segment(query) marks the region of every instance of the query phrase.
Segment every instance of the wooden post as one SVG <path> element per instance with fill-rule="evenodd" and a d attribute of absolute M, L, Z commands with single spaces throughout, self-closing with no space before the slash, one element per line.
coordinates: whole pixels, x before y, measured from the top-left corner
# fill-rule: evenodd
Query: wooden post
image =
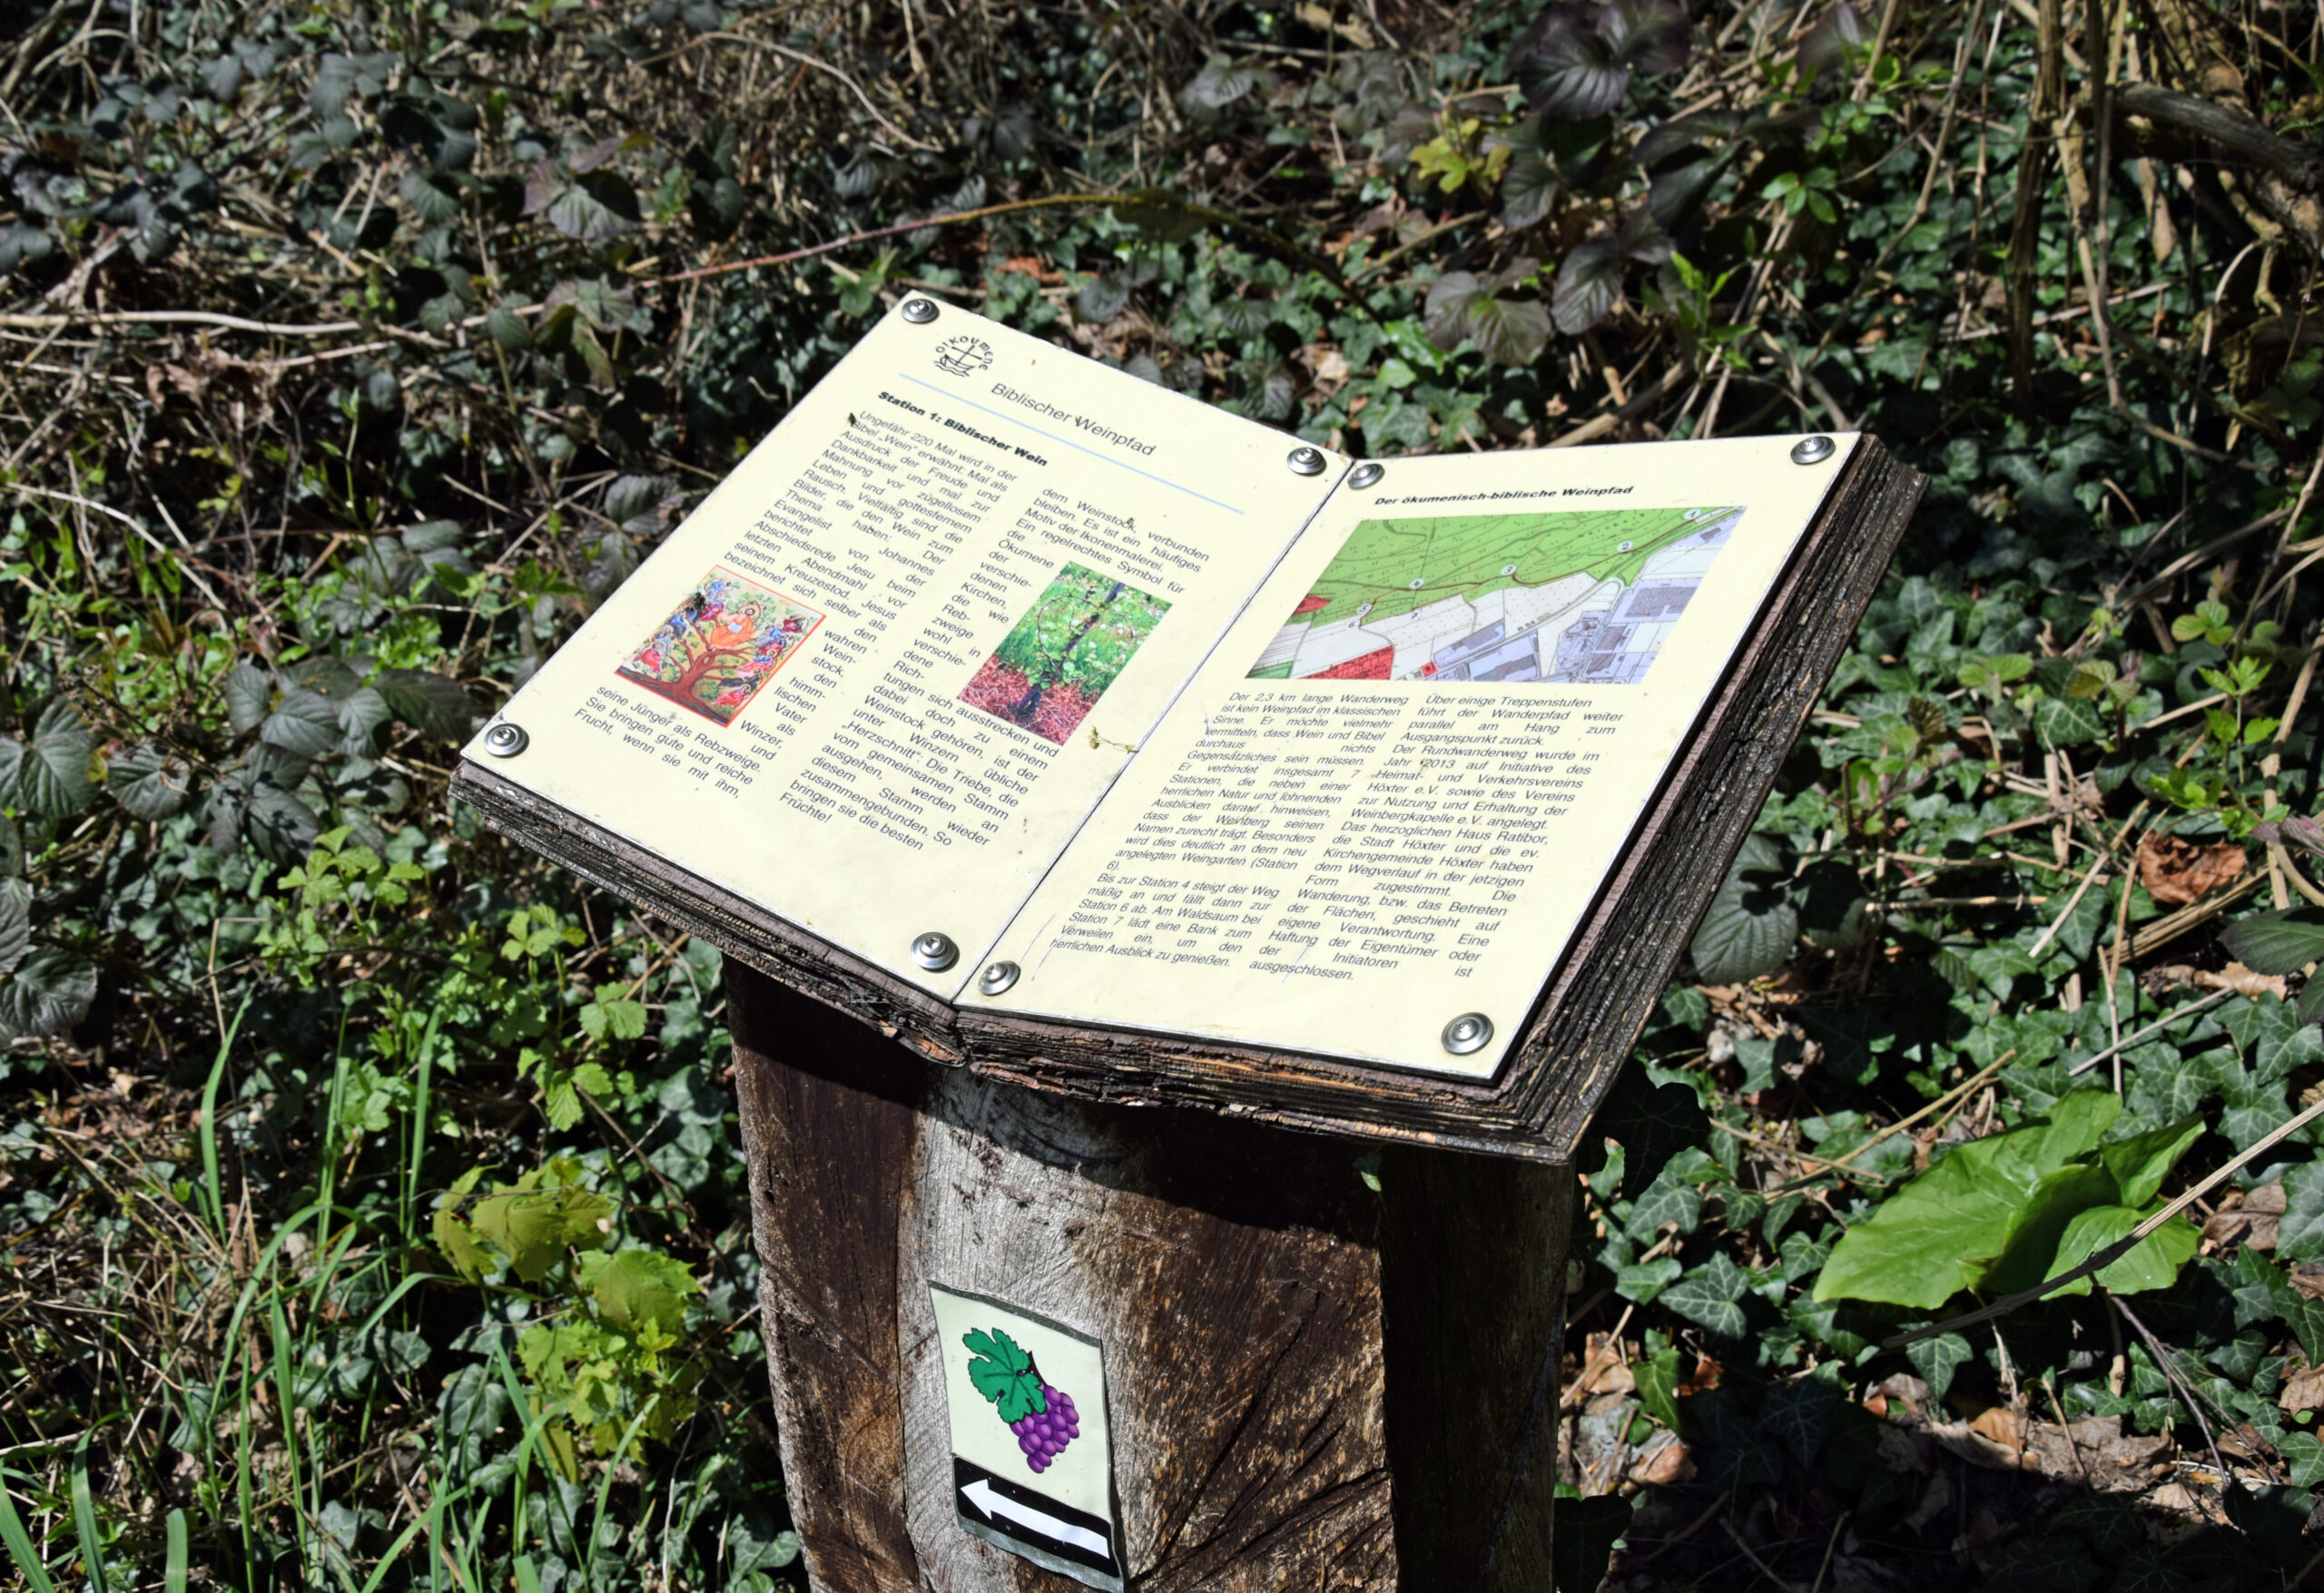
<path fill-rule="evenodd" d="M 812 1585 L 823 1593 L 973 1593 L 1072 1588 L 1068 1579 L 962 1531 L 953 1514 L 950 1436 L 929 1284 L 990 1298 L 1087 1333 L 1103 1346 L 1123 1560 L 1133 1588 L 1366 1593 L 1548 1589 L 1562 1283 L 1575 1188 L 1570 1168 L 1407 1147 L 1372 1154 L 1357 1145 L 1193 1111 L 1098 1105 L 1039 1093 L 932 1064 L 871 1028 L 728 959 L 726 976 L 745 1155 L 749 1157 L 771 1372 L 786 1480 Z"/>

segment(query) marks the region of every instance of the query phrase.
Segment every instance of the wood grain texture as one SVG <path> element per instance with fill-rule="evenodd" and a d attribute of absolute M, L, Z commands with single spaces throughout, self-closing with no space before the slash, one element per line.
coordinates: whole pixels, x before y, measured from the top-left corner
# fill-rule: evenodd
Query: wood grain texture
<path fill-rule="evenodd" d="M 1496 1080 L 1468 1084 L 1299 1053 L 955 1010 L 757 907 L 525 792 L 482 764 L 463 760 L 453 791 L 517 840 L 760 969 L 947 1064 L 962 1061 L 985 1077 L 1096 1102 L 1182 1106 L 1328 1133 L 1566 1163 L 1667 982 L 1881 577 L 1926 484 L 1868 437 L 1856 449 L 1558 965 Z"/>
<path fill-rule="evenodd" d="M 896 1336 L 897 1229 L 926 1068 L 900 1047 L 729 957 L 724 979 L 761 1277 L 760 1302 L 784 1480 L 810 1574 L 818 1588 L 856 1593 L 916 1593 L 922 1585 L 902 1507 L 905 1438 Z"/>
<path fill-rule="evenodd" d="M 953 1070 L 935 1080 L 921 1123 L 903 1230 L 901 1296 L 912 1534 L 931 1588 L 950 1593 L 1056 1587 L 1048 1574 L 960 1532 L 950 1519 L 949 1423 L 927 1284 L 989 1295 L 1086 1332 L 1102 1343 L 1127 1566 L 1141 1593 L 1184 1588 L 1384 1591 L 1396 1586 L 1384 1431 L 1376 1202 L 1359 1177 L 1352 1147 L 1177 1111 L 1139 1112 L 1041 1096 Z"/>
<path fill-rule="evenodd" d="M 1183 1110 L 1136 1110 L 1016 1089 L 962 1069 L 940 1069 L 793 990 L 730 962 L 727 987 L 762 1269 L 762 1299 L 785 1474 L 813 1586 L 822 1593 L 1064 1593 L 1070 1582 L 959 1529 L 952 1509 L 950 1423 L 929 1284 L 990 1297 L 1088 1334 L 1101 1344 L 1126 1564 L 1142 1593 L 1528 1593 L 1546 1587 L 1555 1462 L 1554 1380 L 1574 1183 L 1570 1168 L 1404 1147 L 1378 1163 L 1378 1192 L 1366 1185 L 1356 1145 Z"/>
<path fill-rule="evenodd" d="M 1382 1252 L 1390 1452 L 1403 1593 L 1544 1593 L 1551 1586 L 1553 1498 L 1558 1475 L 1557 1376 L 1563 1335 L 1563 1283 L 1578 1195 L 1572 1169 L 1510 1158 L 1399 1147 L 1384 1157 Z"/>

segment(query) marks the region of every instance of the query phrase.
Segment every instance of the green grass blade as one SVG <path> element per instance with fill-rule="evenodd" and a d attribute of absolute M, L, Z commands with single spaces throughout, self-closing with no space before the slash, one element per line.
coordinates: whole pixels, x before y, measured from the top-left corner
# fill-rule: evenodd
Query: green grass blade
<path fill-rule="evenodd" d="M 233 1042 L 251 998 L 246 996 L 219 1045 L 217 1055 L 203 1091 L 200 1122 L 200 1147 L 202 1159 L 208 1217 L 222 1244 L 226 1240 L 226 1219 L 224 1214 L 217 1135 L 216 1100 Z"/>
<path fill-rule="evenodd" d="M 84 1563 L 90 1593 L 108 1593 L 102 1543 L 88 1470 L 88 1453 L 91 1433 L 84 1431 L 74 1450 L 70 1471 L 70 1490 L 76 1531 Z"/>
<path fill-rule="evenodd" d="M 164 1593 L 186 1593 L 189 1564 L 189 1541 L 187 1520 L 182 1509 L 172 1509 L 166 1518 L 166 1541 L 164 1576 Z"/>
<path fill-rule="evenodd" d="M 4 1543 L 32 1593 L 55 1593 L 54 1585 L 37 1553 L 7 1488 L 5 1476 L 0 1476 L 0 1541 Z"/>

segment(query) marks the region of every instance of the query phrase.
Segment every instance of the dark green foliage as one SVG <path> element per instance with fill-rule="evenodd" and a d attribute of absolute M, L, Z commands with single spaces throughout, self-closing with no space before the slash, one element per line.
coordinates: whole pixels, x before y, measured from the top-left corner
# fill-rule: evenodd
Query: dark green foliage
<path fill-rule="evenodd" d="M 1896 1372 L 1973 1406 L 2019 1391 L 2026 1421 L 2099 1415 L 2202 1450 L 2191 1401 L 2258 1460 L 2227 1526 L 2162 1550 L 2133 1512 L 2055 1510 L 1961 1551 L 1997 1587 L 2278 1586 L 2307 1562 L 2299 1500 L 2324 1477 L 2324 1441 L 2277 1401 L 2299 1356 L 2324 1359 L 2324 1309 L 2291 1270 L 2324 1257 L 2324 1164 L 2303 1129 L 2211 1195 L 2283 1194 L 2271 1251 L 2248 1228 L 2127 1298 L 2164 1360 L 2094 1292 L 1884 1352 L 1928 1307 L 1850 1298 L 1848 1240 L 2103 1092 L 2121 1113 L 2009 1199 L 1988 1284 L 2050 1267 L 2284 1125 L 2324 1080 L 2314 911 L 2290 875 L 2181 928 L 2135 860 L 2149 831 L 2313 871 L 2317 693 L 2291 706 L 2319 620 L 2302 497 L 2320 422 L 2308 222 L 2238 155 L 2125 118 L 2106 146 L 2069 70 L 2070 136 L 2033 107 L 2042 39 L 2016 8 L 1817 4 L 1776 21 L 1703 4 L 1140 12 L 793 12 L 700 5 L 290 11 L 160 4 L 34 7 L 9 25 L 0 185 L 7 518 L 0 526 L 0 1028 L 7 1036 L 0 1222 L 34 1294 L 88 1309 L 7 1314 L 9 1490 L 53 1583 L 302 1585 L 767 1588 L 799 1577 L 767 1418 L 714 955 L 504 848 L 442 799 L 450 752 L 910 283 L 1168 386 L 1359 454 L 1865 427 L 1932 477 L 1930 497 L 1667 999 L 1592 1137 L 1573 1352 L 1620 1319 L 1635 1385 L 1613 1433 L 1681 1428 L 1698 1467 L 1673 1532 L 1728 1489 L 1756 1553 L 1796 1586 L 1889 1585 L 1867 1557 L 1961 1585 L 1959 1503 L 1907 1528 L 1928 1487 L 1858 1398 Z M 2139 71 L 2310 137 L 2312 6 L 2207 13 L 2240 88 L 2203 81 L 2140 5 Z M 1561 1500 L 1559 1584 L 1589 1587 L 1629 1504 Z M 1676 1586 L 1742 1575 L 1719 1528 L 1655 1562 Z M 2008 284 L 2030 286 L 2021 359 Z"/>

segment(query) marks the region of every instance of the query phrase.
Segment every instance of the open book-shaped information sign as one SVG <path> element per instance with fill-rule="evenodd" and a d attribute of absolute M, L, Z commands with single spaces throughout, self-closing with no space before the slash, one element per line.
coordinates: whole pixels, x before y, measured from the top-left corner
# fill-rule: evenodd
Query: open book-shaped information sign
<path fill-rule="evenodd" d="M 516 695 L 465 752 L 456 791 L 520 841 L 783 981 L 858 1013 L 939 1060 L 1092 1097 L 1198 1104 L 1311 1126 L 1562 1159 L 1636 1036 L 1872 592 L 1923 485 L 1869 438 L 1762 438 L 1417 457 L 1364 465 L 924 298 L 891 312 Z"/>

